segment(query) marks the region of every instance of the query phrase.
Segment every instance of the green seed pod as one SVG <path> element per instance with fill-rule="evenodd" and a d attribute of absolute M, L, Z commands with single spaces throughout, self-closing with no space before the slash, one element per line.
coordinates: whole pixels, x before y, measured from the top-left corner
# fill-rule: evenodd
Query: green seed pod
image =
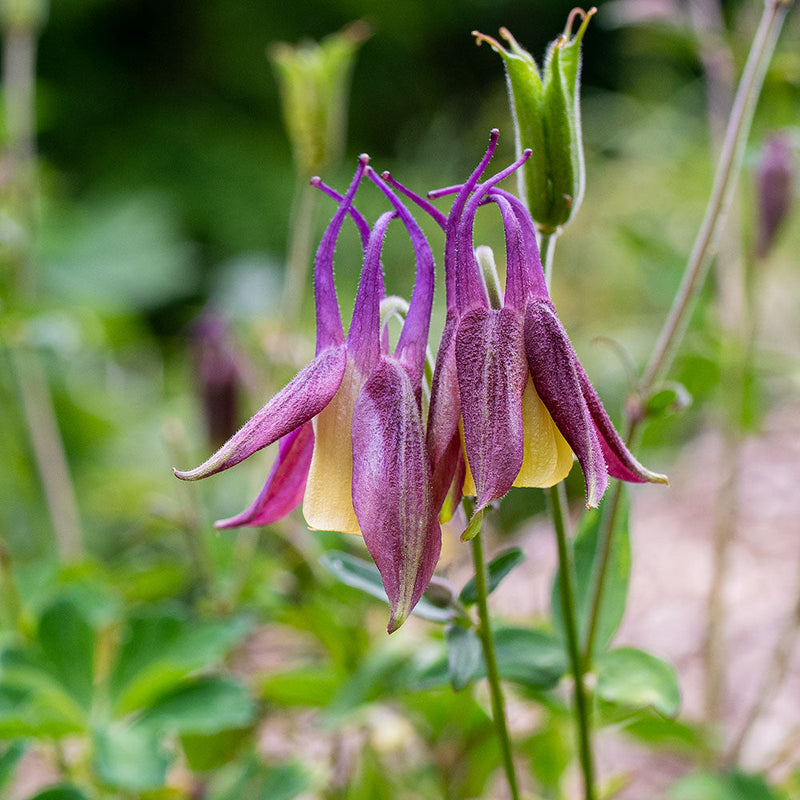
<path fill-rule="evenodd" d="M 531 55 L 521 47 L 507 29 L 501 28 L 501 36 L 508 42 L 509 50 L 491 37 L 475 32 L 478 43 L 485 41 L 503 58 L 515 128 L 518 154 L 528 147 L 533 151 L 532 157 L 519 172 L 520 192 L 540 230 L 550 233 L 556 232 L 573 218 L 583 198 L 585 179 L 579 97 L 580 71 L 580 47 L 587 24 L 597 9 L 593 8 L 586 12 L 577 8 L 571 12 L 564 32 L 548 46 L 542 73 Z M 572 25 L 577 16 L 582 16 L 582 22 L 576 33 L 572 35 Z"/>

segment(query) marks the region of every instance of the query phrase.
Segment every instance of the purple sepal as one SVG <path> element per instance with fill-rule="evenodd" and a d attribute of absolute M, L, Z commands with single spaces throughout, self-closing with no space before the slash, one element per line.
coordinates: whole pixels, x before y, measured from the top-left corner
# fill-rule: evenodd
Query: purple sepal
<path fill-rule="evenodd" d="M 248 509 L 236 516 L 215 522 L 215 528 L 224 529 L 246 526 L 264 526 L 283 518 L 298 506 L 302 500 L 313 452 L 314 438 L 312 422 L 308 422 L 281 438 L 279 445 L 279 452 L 266 483 L 256 499 Z"/>
<path fill-rule="evenodd" d="M 520 471 L 523 459 L 523 434 L 522 395 L 529 376 L 523 346 L 523 325 L 521 316 L 512 308 L 495 309 L 479 308 L 468 312 L 460 321 L 456 335 L 455 351 L 466 454 L 477 492 L 476 513 L 508 492 Z"/>
<path fill-rule="evenodd" d="M 525 345 L 531 374 L 535 388 L 562 434 L 574 452 L 584 472 L 587 494 L 587 507 L 597 507 L 607 487 L 608 472 L 596 426 L 593 422 L 582 391 L 579 366 L 573 348 L 550 302 L 534 301 L 528 305 L 525 324 Z"/>
<path fill-rule="evenodd" d="M 352 431 L 353 449 L 353 503 L 365 543 L 378 568 L 390 603 L 391 613 L 388 629 L 390 633 L 399 628 L 421 597 L 430 580 L 439 557 L 441 538 L 437 509 L 433 503 L 424 429 L 414 387 L 406 370 L 393 358 L 382 358 L 361 391 L 354 410 Z"/>
<path fill-rule="evenodd" d="M 232 467 L 259 450 L 276 441 L 313 418 L 331 401 L 340 385 L 346 364 L 346 348 L 342 345 L 324 350 L 285 387 L 279 392 L 213 455 L 205 462 L 193 470 L 185 471 L 175 470 L 175 475 L 182 480 L 198 480 Z"/>

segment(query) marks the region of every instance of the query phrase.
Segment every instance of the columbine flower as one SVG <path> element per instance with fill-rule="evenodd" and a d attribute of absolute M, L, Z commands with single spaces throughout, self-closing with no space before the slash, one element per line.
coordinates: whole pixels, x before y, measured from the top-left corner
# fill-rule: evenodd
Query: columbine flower
<path fill-rule="evenodd" d="M 666 482 L 666 478 L 646 470 L 629 452 L 614 428 L 580 364 L 550 300 L 537 247 L 533 223 L 522 202 L 496 185 L 531 156 L 528 150 L 516 163 L 482 183 L 477 183 L 495 150 L 498 133 L 494 131 L 485 157 L 464 185 L 433 194 L 458 192 L 447 218 L 423 199 L 405 191 L 442 224 L 446 232 L 445 259 L 448 314 L 433 379 L 428 437 L 437 497 L 441 500 L 459 470 L 459 440 L 462 436 L 468 469 L 463 492 L 477 496 L 477 512 L 506 493 L 512 485 L 548 487 L 562 480 L 571 469 L 573 450 L 584 470 L 588 506 L 596 507 L 606 490 L 609 475 L 631 482 Z M 502 307 L 492 308 L 474 250 L 473 226 L 478 206 L 490 202 L 497 204 L 502 215 L 506 241 L 507 277 Z"/>
<path fill-rule="evenodd" d="M 367 157 L 363 157 L 344 199 L 316 179 L 315 183 L 341 203 L 323 238 L 316 257 L 315 278 L 317 321 L 317 357 L 198 469 L 175 474 L 186 481 L 207 477 L 237 464 L 258 450 L 280 440 L 278 457 L 265 485 L 251 507 L 238 516 L 217 523 L 218 528 L 266 524 L 285 515 L 303 500 L 303 514 L 312 528 L 363 534 L 366 545 L 378 567 L 391 605 L 390 632 L 398 628 L 420 598 L 431 577 L 440 552 L 440 531 L 430 485 L 430 473 L 421 414 L 421 388 L 434 284 L 433 257 L 419 226 L 389 187 L 369 171 L 396 210 L 382 214 L 371 231 L 351 203 L 366 169 Z M 386 228 L 393 217 L 400 217 L 410 234 L 417 262 L 417 277 L 406 320 L 393 355 L 380 331 L 380 304 L 384 291 L 380 259 Z M 333 276 L 333 252 L 341 226 L 348 213 L 354 217 L 365 245 L 365 257 L 350 329 L 346 338 L 337 305 Z"/>

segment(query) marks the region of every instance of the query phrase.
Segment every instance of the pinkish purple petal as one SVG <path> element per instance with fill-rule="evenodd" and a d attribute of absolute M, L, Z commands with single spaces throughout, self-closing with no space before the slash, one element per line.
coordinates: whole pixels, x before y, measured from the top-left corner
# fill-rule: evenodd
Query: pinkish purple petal
<path fill-rule="evenodd" d="M 268 478 L 263 488 L 254 502 L 247 510 L 232 518 L 221 520 L 215 523 L 216 529 L 226 529 L 244 526 L 264 526 L 283 518 L 298 506 L 302 500 L 313 452 L 314 439 L 313 426 L 310 421 L 281 438 L 279 445 L 279 453 Z"/>
<path fill-rule="evenodd" d="M 587 489 L 587 507 L 597 507 L 608 485 L 608 472 L 599 437 L 582 392 L 578 359 L 551 303 L 542 300 L 529 303 L 525 321 L 525 345 L 530 371 L 535 388 L 557 426 L 577 457 L 583 470 Z"/>
<path fill-rule="evenodd" d="M 187 471 L 175 471 L 176 476 L 183 480 L 196 480 L 210 476 L 233 466 L 309 421 L 327 406 L 336 393 L 342 380 L 347 359 L 345 345 L 325 349 L 285 387 L 279 392 L 213 455 L 197 468 Z"/>
<path fill-rule="evenodd" d="M 582 393 L 592 419 L 598 433 L 609 474 L 617 479 L 637 483 L 651 482 L 656 483 L 669 483 L 666 476 L 652 472 L 639 463 L 637 459 L 631 454 L 614 427 L 582 366 L 578 362 L 578 372 Z"/>
<path fill-rule="evenodd" d="M 431 492 L 429 463 L 425 446 L 424 428 L 412 383 L 405 369 L 394 359 L 384 357 L 363 388 L 355 407 L 352 430 L 353 444 L 353 502 L 365 543 L 380 572 L 392 611 L 388 628 L 390 634 L 401 625 L 421 597 L 433 574 L 441 549 L 441 532 Z"/>
<path fill-rule="evenodd" d="M 439 348 L 433 375 L 427 429 L 427 447 L 432 470 L 433 491 L 437 507 L 441 506 L 449 490 L 457 464 L 461 443 L 458 427 L 461 416 L 455 355 L 455 332 L 457 325 L 457 319 L 454 313 L 448 313 Z"/>
<path fill-rule="evenodd" d="M 504 495 L 511 487 L 521 468 L 523 459 L 523 434 L 522 395 L 528 379 L 528 372 L 523 345 L 523 320 L 513 309 L 490 309 L 478 308 L 468 313 L 460 320 L 456 336 L 455 353 L 467 459 L 477 492 L 477 512 Z"/>

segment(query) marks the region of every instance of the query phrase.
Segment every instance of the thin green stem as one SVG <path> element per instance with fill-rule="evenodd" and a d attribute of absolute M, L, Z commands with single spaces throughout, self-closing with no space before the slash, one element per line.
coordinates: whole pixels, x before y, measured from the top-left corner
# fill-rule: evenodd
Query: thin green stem
<path fill-rule="evenodd" d="M 471 541 L 471 545 L 475 574 L 475 584 L 480 625 L 478 632 L 481 641 L 490 690 L 493 716 L 501 749 L 504 767 L 511 794 L 512 800 L 519 800 L 519 793 L 513 760 L 513 754 L 506 720 L 505 705 L 495 651 L 487 602 L 488 588 L 481 533 L 479 530 Z"/>
<path fill-rule="evenodd" d="M 666 372 L 685 332 L 693 302 L 702 287 L 720 234 L 724 227 L 737 179 L 740 172 L 746 143 L 766 70 L 774 52 L 775 46 L 787 12 L 795 0 L 767 0 L 736 95 L 719 157 L 712 190 L 677 293 L 638 387 L 640 397 L 647 397 L 653 386 Z M 599 615 L 612 541 L 613 522 L 618 511 L 622 491 L 616 486 L 605 504 L 601 543 L 600 567 L 595 576 L 584 658 L 589 659 Z M 629 447 L 636 438 L 644 417 L 638 415 L 627 417 L 623 437 Z"/>
<path fill-rule="evenodd" d="M 683 278 L 642 379 L 641 386 L 644 395 L 670 366 L 675 350 L 683 336 L 694 301 L 702 286 L 725 224 L 743 159 L 745 147 L 766 71 L 772 57 L 779 34 L 792 0 L 767 0 L 738 88 L 719 158 L 711 194 L 696 238 L 691 251 Z"/>
<path fill-rule="evenodd" d="M 596 798 L 590 712 L 585 683 L 584 664 L 579 650 L 573 567 L 566 531 L 566 515 L 562 497 L 554 486 L 547 490 L 557 540 L 559 564 L 559 589 L 571 670 L 574 682 L 574 700 L 578 734 L 579 756 L 584 783 L 584 800 L 592 800 Z"/>
<path fill-rule="evenodd" d="M 282 311 L 285 319 L 293 320 L 301 310 L 305 293 L 308 271 L 311 260 L 313 233 L 313 223 L 319 192 L 310 187 L 307 179 L 299 178 L 290 228 L 285 281 L 282 302 Z"/>
<path fill-rule="evenodd" d="M 552 278 L 553 262 L 556 242 L 560 233 L 560 229 L 554 232 L 539 231 L 539 248 L 547 287 L 550 288 Z"/>

